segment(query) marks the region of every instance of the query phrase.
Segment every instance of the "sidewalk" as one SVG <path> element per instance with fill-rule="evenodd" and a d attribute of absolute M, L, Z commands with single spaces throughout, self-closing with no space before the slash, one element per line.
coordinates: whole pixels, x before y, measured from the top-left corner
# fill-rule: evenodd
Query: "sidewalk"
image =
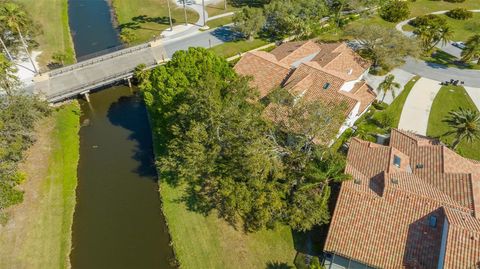
<path fill-rule="evenodd" d="M 412 89 L 406 100 L 401 116 L 398 128 L 404 130 L 411 131 L 420 135 L 426 135 L 430 112 L 433 102 L 441 87 L 440 82 L 425 78 L 420 78 Z"/>

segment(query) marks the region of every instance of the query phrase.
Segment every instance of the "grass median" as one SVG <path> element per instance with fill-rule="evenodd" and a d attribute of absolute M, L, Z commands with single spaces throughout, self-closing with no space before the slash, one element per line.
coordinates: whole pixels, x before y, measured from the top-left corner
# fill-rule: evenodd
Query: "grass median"
<path fill-rule="evenodd" d="M 50 117 L 42 121 L 38 126 L 37 142 L 27 151 L 27 159 L 21 167 L 22 171 L 26 173 L 28 179 L 21 186 L 25 193 L 23 202 L 11 208 L 9 212 L 11 217 L 8 223 L 0 229 L 0 268 L 46 268 L 53 269 L 70 267 L 69 260 L 69 255 L 71 247 L 71 230 L 75 205 L 75 191 L 77 183 L 77 166 L 79 158 L 79 121 L 80 111 L 78 103 L 74 102 L 59 109 Z"/>
<path fill-rule="evenodd" d="M 449 145 L 451 145 L 454 139 L 454 135 L 443 136 L 445 133 L 450 130 L 448 124 L 442 121 L 449 115 L 447 114 L 451 111 L 457 110 L 461 107 L 465 109 L 469 109 L 478 111 L 475 105 L 468 94 L 463 87 L 455 86 L 443 86 L 440 90 L 434 100 L 430 113 L 428 124 L 427 135 L 433 137 L 439 137 L 441 141 Z M 468 143 L 466 140 L 460 143 L 457 148 L 457 152 L 462 156 L 473 159 L 480 160 L 480 140 L 476 139 L 473 143 Z"/>

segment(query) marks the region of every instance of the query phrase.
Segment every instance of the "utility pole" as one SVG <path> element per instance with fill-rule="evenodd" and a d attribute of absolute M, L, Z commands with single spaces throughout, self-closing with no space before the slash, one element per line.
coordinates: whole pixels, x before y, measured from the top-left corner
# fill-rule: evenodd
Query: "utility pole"
<path fill-rule="evenodd" d="M 188 25 L 187 13 L 186 8 L 186 0 L 183 0 L 184 13 L 185 21 L 185 25 Z"/>
<path fill-rule="evenodd" d="M 171 31 L 173 31 L 173 26 L 171 14 L 170 1 L 171 0 L 167 0 L 168 11 L 169 15 L 169 19 L 170 27 Z"/>
<path fill-rule="evenodd" d="M 227 10 L 227 0 L 224 0 L 224 10 Z"/>
<path fill-rule="evenodd" d="M 202 0 L 203 12 L 203 25 L 205 28 L 206 24 L 206 19 L 205 4 L 205 0 Z"/>

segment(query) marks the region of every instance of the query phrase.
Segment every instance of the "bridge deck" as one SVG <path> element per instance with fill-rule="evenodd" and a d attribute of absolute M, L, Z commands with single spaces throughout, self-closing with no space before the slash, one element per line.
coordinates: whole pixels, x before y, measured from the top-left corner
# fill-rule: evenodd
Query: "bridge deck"
<path fill-rule="evenodd" d="M 140 64 L 145 64 L 148 66 L 153 66 L 163 61 L 166 56 L 164 48 L 161 44 L 151 43 L 135 47 L 129 48 L 73 65 L 46 73 L 35 79 L 35 92 L 42 94 L 51 102 L 57 102 L 77 95 L 90 90 L 116 81 L 123 78 L 129 77 L 133 72 L 134 68 Z"/>

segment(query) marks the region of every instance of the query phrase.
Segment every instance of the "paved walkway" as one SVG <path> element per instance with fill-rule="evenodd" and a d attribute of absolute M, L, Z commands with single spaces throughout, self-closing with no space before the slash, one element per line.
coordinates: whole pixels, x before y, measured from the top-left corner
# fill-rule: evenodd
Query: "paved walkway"
<path fill-rule="evenodd" d="M 411 131 L 420 135 L 426 135 L 431 107 L 435 98 L 441 87 L 440 83 L 437 81 L 425 78 L 420 78 L 412 89 L 406 100 L 401 116 L 399 124 L 399 129 Z"/>
<path fill-rule="evenodd" d="M 395 95 L 396 97 L 403 91 L 404 87 L 415 75 L 412 74 L 401 69 L 395 69 L 388 73 L 396 76 L 394 81 L 400 84 L 400 89 L 394 89 Z M 386 76 L 375 76 L 367 73 L 365 79 L 369 86 L 372 87 L 377 94 L 377 100 L 381 101 L 383 97 L 383 93 L 378 91 L 378 87 L 381 82 L 383 82 Z M 386 95 L 383 101 L 388 104 L 392 103 L 394 99 L 389 91 Z"/>
<path fill-rule="evenodd" d="M 471 98 L 473 102 L 474 102 L 478 110 L 480 110 L 480 88 L 477 88 L 465 86 L 466 87 L 464 87 L 467 92 Z"/>

